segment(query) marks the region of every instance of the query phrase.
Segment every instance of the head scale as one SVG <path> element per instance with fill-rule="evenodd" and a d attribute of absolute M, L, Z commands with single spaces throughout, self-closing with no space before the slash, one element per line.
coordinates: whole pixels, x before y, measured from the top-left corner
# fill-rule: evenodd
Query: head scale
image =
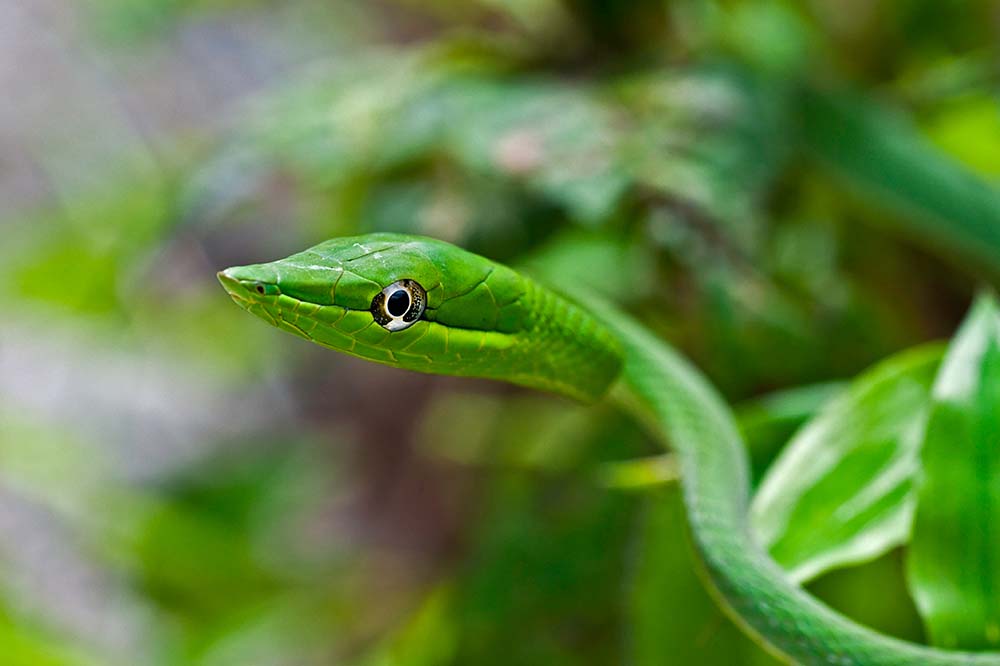
<path fill-rule="evenodd" d="M 506 267 L 442 241 L 416 236 L 380 233 L 331 240 L 277 262 L 229 268 L 219 273 L 220 281 L 238 305 L 275 326 L 332 349 L 393 366 L 425 372 L 500 379 L 589 401 L 599 398 L 621 369 L 618 345 L 612 334 L 580 307 Z"/>

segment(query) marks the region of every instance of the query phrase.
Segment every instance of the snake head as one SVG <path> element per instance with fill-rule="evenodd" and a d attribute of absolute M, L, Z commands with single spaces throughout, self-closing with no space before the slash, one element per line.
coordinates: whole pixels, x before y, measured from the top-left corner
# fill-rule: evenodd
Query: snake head
<path fill-rule="evenodd" d="M 419 236 L 380 233 L 329 240 L 302 252 L 274 262 L 229 268 L 218 273 L 222 285 L 237 304 L 270 324 L 327 347 L 373 361 L 422 372 L 495 378 L 554 391 L 588 401 L 604 393 L 620 365 L 614 339 L 586 312 L 507 267 L 444 242 Z"/>

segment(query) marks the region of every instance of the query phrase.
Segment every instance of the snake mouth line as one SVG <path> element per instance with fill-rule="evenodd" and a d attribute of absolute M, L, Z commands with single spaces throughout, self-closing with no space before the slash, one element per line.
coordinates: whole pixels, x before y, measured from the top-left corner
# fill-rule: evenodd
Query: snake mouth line
<path fill-rule="evenodd" d="M 229 272 L 230 268 L 222 271 L 217 271 L 217 278 L 227 293 L 240 304 L 249 302 L 249 288 L 245 282 L 232 276 Z"/>
<path fill-rule="evenodd" d="M 315 317 L 315 312 L 302 312 L 298 309 L 304 304 L 316 308 L 324 308 L 338 311 L 341 317 L 354 310 L 340 306 L 319 304 L 284 294 L 258 295 L 255 291 L 260 282 L 253 280 L 246 280 L 234 277 L 226 270 L 217 272 L 217 277 L 228 294 L 239 307 L 267 321 L 278 328 L 284 328 L 308 340 L 315 340 L 310 331 L 322 322 Z M 308 331 L 300 324 L 303 319 L 313 325 Z M 284 298 L 292 302 L 291 306 L 287 303 L 280 303 Z"/>
<path fill-rule="evenodd" d="M 273 295 L 258 296 L 254 290 L 261 282 L 254 280 L 248 280 L 237 278 L 230 273 L 231 268 L 217 272 L 217 277 L 224 288 L 238 306 L 249 311 L 255 306 L 266 306 L 266 299 L 278 298 Z M 286 298 L 296 303 L 293 309 L 297 310 L 299 303 L 318 308 L 339 310 L 342 316 L 355 312 L 369 312 L 369 309 L 353 308 L 341 305 L 317 303 L 287 294 L 280 294 L 280 298 Z M 477 332 L 490 332 L 496 330 L 488 327 L 480 328 L 465 326 L 458 326 L 440 321 L 434 316 L 436 308 L 427 306 L 419 320 L 448 329 Z M 316 320 L 314 314 L 298 312 L 299 316 L 311 320 Z"/>

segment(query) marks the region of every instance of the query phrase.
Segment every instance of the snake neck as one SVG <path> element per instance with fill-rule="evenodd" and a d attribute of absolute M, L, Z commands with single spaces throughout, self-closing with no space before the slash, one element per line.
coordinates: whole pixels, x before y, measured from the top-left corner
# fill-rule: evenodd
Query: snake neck
<path fill-rule="evenodd" d="M 524 278 L 523 298 L 526 312 L 521 330 L 514 334 L 514 344 L 506 351 L 505 366 L 501 371 L 500 378 L 529 387 L 558 393 L 583 402 L 592 403 L 603 397 L 620 375 L 623 361 L 622 350 L 618 339 L 613 332 L 574 300 L 540 285 L 528 278 Z"/>

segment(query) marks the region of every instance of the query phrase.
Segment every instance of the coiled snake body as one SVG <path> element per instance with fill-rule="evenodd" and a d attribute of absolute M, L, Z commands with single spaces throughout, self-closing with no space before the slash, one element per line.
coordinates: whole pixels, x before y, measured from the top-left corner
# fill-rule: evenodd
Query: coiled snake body
<path fill-rule="evenodd" d="M 747 453 L 727 408 L 702 375 L 664 343 L 624 313 L 585 292 L 566 297 L 505 266 L 438 240 L 397 234 L 374 234 L 334 239 L 277 262 L 230 268 L 218 274 L 223 286 L 240 306 L 275 326 L 332 349 L 393 366 L 422 372 L 492 378 L 593 402 L 607 394 L 650 428 L 678 456 L 688 520 L 695 545 L 717 598 L 743 628 L 774 653 L 794 663 L 832 666 L 963 665 L 1000 666 L 1000 654 L 943 651 L 882 636 L 831 610 L 788 580 L 751 536 L 747 514 L 749 489 Z"/>

